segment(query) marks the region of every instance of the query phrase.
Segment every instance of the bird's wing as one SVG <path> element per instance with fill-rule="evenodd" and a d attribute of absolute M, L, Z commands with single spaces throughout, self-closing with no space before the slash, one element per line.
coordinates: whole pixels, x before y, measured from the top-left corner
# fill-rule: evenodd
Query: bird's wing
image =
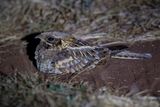
<path fill-rule="evenodd" d="M 104 48 L 99 47 L 89 46 L 80 46 L 78 47 L 69 47 L 65 49 L 58 53 L 57 54 L 55 58 L 53 58 L 53 61 L 54 67 L 63 73 L 69 73 L 73 72 L 72 73 L 85 70 L 86 69 L 90 69 L 95 67 L 95 66 L 101 59 L 102 58 L 106 56 L 106 53 L 109 51 L 102 49 Z"/>

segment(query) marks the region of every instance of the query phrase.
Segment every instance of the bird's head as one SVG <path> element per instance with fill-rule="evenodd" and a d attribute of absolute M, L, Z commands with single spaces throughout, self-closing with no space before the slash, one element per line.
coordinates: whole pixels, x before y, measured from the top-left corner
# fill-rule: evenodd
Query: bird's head
<path fill-rule="evenodd" d="M 70 44 L 68 43 L 71 43 L 74 39 L 70 34 L 62 32 L 45 32 L 43 33 L 42 33 L 35 38 L 37 38 L 41 40 L 41 42 L 45 43 L 46 44 L 51 47 L 58 47 L 61 46 L 59 47 L 64 48 Z"/>

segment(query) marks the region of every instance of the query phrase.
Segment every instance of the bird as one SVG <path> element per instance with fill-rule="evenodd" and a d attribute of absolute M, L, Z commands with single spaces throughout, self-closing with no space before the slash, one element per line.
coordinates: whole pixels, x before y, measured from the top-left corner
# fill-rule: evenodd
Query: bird
<path fill-rule="evenodd" d="M 43 32 L 37 36 L 36 35 L 36 39 L 40 39 L 40 43 L 37 46 L 35 52 L 35 57 L 37 69 L 41 72 L 45 73 L 58 75 L 71 73 L 78 73 L 86 71 L 93 69 L 104 61 L 109 62 L 111 58 L 128 59 L 138 60 L 143 59 L 149 59 L 153 56 L 149 53 L 139 53 L 131 52 L 126 49 L 128 48 L 125 44 L 116 43 L 96 44 L 96 45 L 76 37 L 66 32 L 53 31 L 49 31 L 47 32 Z"/>

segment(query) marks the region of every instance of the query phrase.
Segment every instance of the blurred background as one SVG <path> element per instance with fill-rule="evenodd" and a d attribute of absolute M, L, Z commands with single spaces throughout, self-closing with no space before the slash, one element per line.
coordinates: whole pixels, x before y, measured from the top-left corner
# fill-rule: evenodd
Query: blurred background
<path fill-rule="evenodd" d="M 65 31 L 70 32 L 76 34 L 81 34 L 92 33 L 103 32 L 107 33 L 107 38 L 109 39 L 124 40 L 141 36 L 143 38 L 153 38 L 159 36 L 160 22 L 160 1 L 158 0 L 99 0 L 22 0 L 1 0 L 0 7 L 0 34 L 2 38 L 5 35 L 9 36 L 13 35 L 19 38 L 20 35 L 26 35 L 35 32 L 39 32 L 53 30 Z"/>

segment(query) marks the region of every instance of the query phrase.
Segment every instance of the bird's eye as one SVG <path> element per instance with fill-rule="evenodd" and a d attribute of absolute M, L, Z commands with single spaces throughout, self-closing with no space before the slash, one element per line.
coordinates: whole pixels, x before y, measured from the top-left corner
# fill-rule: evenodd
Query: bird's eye
<path fill-rule="evenodd" d="M 53 45 L 57 45 L 61 44 L 61 40 L 57 38 L 51 37 L 47 37 L 47 42 Z"/>
<path fill-rule="evenodd" d="M 50 42 L 54 41 L 54 38 L 53 37 L 49 37 L 48 36 L 47 41 Z"/>

